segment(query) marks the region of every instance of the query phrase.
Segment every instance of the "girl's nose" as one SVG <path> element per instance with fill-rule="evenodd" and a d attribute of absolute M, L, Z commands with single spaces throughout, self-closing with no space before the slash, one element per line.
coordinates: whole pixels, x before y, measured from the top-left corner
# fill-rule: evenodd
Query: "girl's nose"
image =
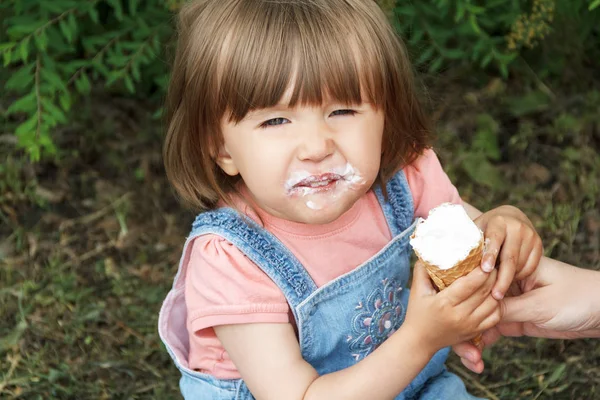
<path fill-rule="evenodd" d="M 305 132 L 298 153 L 298 158 L 302 161 L 309 161 L 318 162 L 324 160 L 334 152 L 335 144 L 330 131 L 326 126 L 312 126 L 307 128 Z"/>

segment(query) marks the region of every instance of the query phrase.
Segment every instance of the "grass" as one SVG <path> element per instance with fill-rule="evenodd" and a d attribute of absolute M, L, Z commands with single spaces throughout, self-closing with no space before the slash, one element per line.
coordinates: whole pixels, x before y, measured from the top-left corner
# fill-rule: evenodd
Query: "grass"
<path fill-rule="evenodd" d="M 66 149 L 58 161 L 29 165 L 10 143 L 0 141 L 1 152 L 11 155 L 0 167 L 0 397 L 10 399 L 178 399 L 178 373 L 160 342 L 156 327 L 159 307 L 172 282 L 181 249 L 192 215 L 180 209 L 165 181 L 160 158 L 160 133 L 147 105 L 121 99 L 94 98 L 91 113 L 57 134 L 60 148 Z M 600 173 L 600 122 L 597 111 L 600 106 L 600 93 L 592 89 L 585 95 L 558 95 L 552 100 L 508 89 L 467 88 L 445 81 L 433 105 L 440 135 L 436 148 L 446 168 L 466 200 L 482 209 L 505 203 L 515 204 L 529 214 L 544 238 L 547 255 L 578 265 L 600 270 L 600 214 L 598 208 Z M 565 341 L 529 338 L 503 339 L 484 354 L 488 368 L 480 377 L 465 370 L 456 358 L 449 359 L 450 368 L 462 376 L 472 393 L 494 399 L 600 399 L 600 345 L 594 340 Z"/>

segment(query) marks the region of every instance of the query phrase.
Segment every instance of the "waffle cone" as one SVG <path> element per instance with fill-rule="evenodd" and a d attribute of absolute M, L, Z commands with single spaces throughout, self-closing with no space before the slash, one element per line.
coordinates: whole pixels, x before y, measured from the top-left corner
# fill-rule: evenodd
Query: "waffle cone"
<path fill-rule="evenodd" d="M 419 253 L 415 250 L 416 255 L 425 267 L 428 273 L 438 290 L 442 290 L 444 289 L 457 279 L 466 275 L 481 264 L 484 246 L 483 234 L 477 246 L 473 248 L 463 260 L 458 262 L 452 267 L 448 269 L 441 269 L 434 265 L 429 263 L 423 259 Z M 481 350 L 483 347 L 482 335 L 480 334 L 470 341 Z"/>

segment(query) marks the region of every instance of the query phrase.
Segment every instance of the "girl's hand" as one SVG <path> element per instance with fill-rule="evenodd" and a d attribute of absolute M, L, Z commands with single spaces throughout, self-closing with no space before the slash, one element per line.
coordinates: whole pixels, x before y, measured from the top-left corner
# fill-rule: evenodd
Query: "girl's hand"
<path fill-rule="evenodd" d="M 443 291 L 437 293 L 422 263 L 418 261 L 415 265 L 405 325 L 416 332 L 422 339 L 422 346 L 432 353 L 444 347 L 456 344 L 471 339 L 480 333 L 496 325 L 500 319 L 500 313 L 499 302 L 490 295 L 493 286 L 496 280 L 496 270 L 487 273 L 477 268 L 467 275 L 458 279 Z"/>
<path fill-rule="evenodd" d="M 482 270 L 490 272 L 499 260 L 499 272 L 497 281 L 492 292 L 494 298 L 502 300 L 513 280 L 522 280 L 531 275 L 536 269 L 543 254 L 542 242 L 533 225 L 524 213 L 515 207 L 509 206 L 501 206 L 479 216 L 474 221 L 482 230 L 487 241 L 482 262 Z"/>

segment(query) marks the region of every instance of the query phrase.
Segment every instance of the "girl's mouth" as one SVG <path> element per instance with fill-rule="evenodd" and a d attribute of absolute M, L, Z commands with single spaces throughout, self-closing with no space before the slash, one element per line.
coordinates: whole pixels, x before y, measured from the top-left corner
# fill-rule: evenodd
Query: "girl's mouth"
<path fill-rule="evenodd" d="M 332 189 L 340 179 L 343 179 L 343 177 L 337 174 L 333 173 L 327 173 L 319 175 L 312 175 L 300 181 L 292 186 L 292 191 L 296 189 L 300 189 L 304 191 L 309 191 L 315 193 Z"/>
<path fill-rule="evenodd" d="M 313 173 L 306 171 L 295 171 L 284 184 L 286 194 L 292 196 L 308 196 L 318 194 L 324 194 L 327 192 L 336 193 L 340 190 L 344 190 L 352 189 L 364 183 L 364 179 L 360 176 L 354 167 L 347 163 L 346 165 L 335 167 L 326 172 L 320 173 Z"/>

